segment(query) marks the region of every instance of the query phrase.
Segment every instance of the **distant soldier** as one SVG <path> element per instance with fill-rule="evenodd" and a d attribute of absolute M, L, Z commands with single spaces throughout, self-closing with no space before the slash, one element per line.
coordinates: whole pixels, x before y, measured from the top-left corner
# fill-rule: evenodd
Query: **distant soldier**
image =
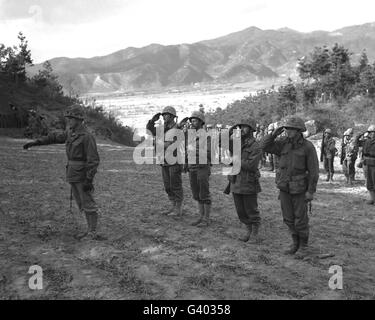
<path fill-rule="evenodd" d="M 257 130 L 255 134 L 255 137 L 256 141 L 260 142 L 263 138 L 265 134 L 265 126 L 263 125 L 258 125 L 257 123 Z M 260 163 L 260 169 L 265 166 L 266 166 L 266 156 L 262 149 L 262 155 Z"/>
<path fill-rule="evenodd" d="M 182 216 L 183 191 L 182 182 L 182 172 L 183 168 L 181 164 L 169 164 L 165 159 L 163 164 L 161 164 L 162 168 L 162 174 L 164 186 L 166 192 L 170 201 L 171 205 L 170 209 L 164 212 L 164 214 L 169 214 L 174 213 L 180 217 Z M 166 140 L 167 134 L 172 134 L 174 129 L 180 129 L 180 126 L 176 122 L 175 118 L 177 117 L 175 108 L 168 106 L 163 109 L 163 111 L 154 115 L 152 119 L 148 121 L 146 129 L 150 131 L 153 136 L 156 137 L 156 129 L 155 124 L 159 119 L 162 115 L 164 122 L 164 151 L 175 141 L 170 141 Z M 177 153 L 174 155 L 177 156 Z"/>
<path fill-rule="evenodd" d="M 319 164 L 317 154 L 314 145 L 303 137 L 302 132 L 307 131 L 304 122 L 300 117 L 293 116 L 285 118 L 283 126 L 279 127 L 272 134 L 266 135 L 261 144 L 262 148 L 267 152 L 272 153 L 280 157 L 277 179 L 277 186 L 280 191 L 279 196 L 284 223 L 288 226 L 293 242 L 290 248 L 284 254 L 294 254 L 298 251 L 299 257 L 305 257 L 308 253 L 309 225 L 307 203 L 313 199 L 319 177 Z M 281 134 L 285 128 L 286 136 L 277 140 L 275 139 Z"/>
<path fill-rule="evenodd" d="M 334 158 L 336 154 L 337 150 L 335 146 L 335 141 L 332 136 L 332 131 L 328 128 L 324 130 L 321 146 L 321 150 L 320 161 L 324 163 L 324 167 L 327 173 L 327 176 L 326 181 L 333 181 L 334 169 Z"/>
<path fill-rule="evenodd" d="M 229 192 L 233 193 L 234 202 L 239 219 L 246 227 L 247 230 L 245 234 L 238 239 L 246 243 L 251 238 L 253 243 L 259 242 L 259 229 L 261 221 L 260 213 L 258 207 L 258 193 L 261 192 L 261 187 L 259 182 L 260 174 L 258 167 L 262 155 L 262 151 L 258 143 L 255 139 L 253 135 L 256 129 L 256 123 L 252 120 L 243 120 L 233 126 L 230 130 L 231 137 L 230 150 L 232 157 L 240 157 L 241 165 L 241 171 L 236 175 L 228 175 L 229 185 Z M 241 130 L 241 155 L 233 154 L 233 131 L 236 127 Z"/>
<path fill-rule="evenodd" d="M 93 197 L 93 193 L 94 189 L 93 182 L 100 161 L 94 136 L 88 132 L 83 122 L 84 120 L 83 111 L 79 105 L 73 105 L 67 111 L 66 116 L 69 129 L 62 133 L 52 133 L 49 135 L 28 143 L 23 146 L 24 150 L 34 146 L 54 144 L 66 144 L 66 152 L 68 160 L 66 174 L 67 180 L 70 184 L 72 189 L 72 193 L 75 200 L 80 211 L 84 213 L 87 221 L 88 229 L 85 233 L 78 235 L 79 239 L 87 237 L 98 241 L 101 237 L 96 233 L 98 218 L 98 209 L 95 201 Z"/>
<path fill-rule="evenodd" d="M 275 169 L 275 158 L 274 154 L 270 153 L 269 152 L 268 157 L 270 165 L 270 171 L 272 171 L 272 173 Z M 274 132 L 275 128 L 273 123 L 272 123 L 268 126 L 267 131 L 268 132 L 266 133 L 271 134 Z"/>
<path fill-rule="evenodd" d="M 206 136 L 202 136 L 206 141 L 200 141 L 198 130 L 203 129 L 205 122 L 204 114 L 199 111 L 194 111 L 189 119 L 191 124 L 190 129 L 194 129 L 197 130 L 197 138 L 193 141 L 187 140 L 187 146 L 186 160 L 189 152 L 195 153 L 195 164 L 187 162 L 186 164 L 186 168 L 189 173 L 190 184 L 194 200 L 198 201 L 199 213 L 199 218 L 191 224 L 194 226 L 204 223 L 207 227 L 210 223 L 211 199 L 209 188 L 209 179 L 211 172 L 210 165 L 211 167 L 211 142 L 209 138 L 206 140 Z M 200 151 L 203 151 L 207 154 L 205 163 L 200 163 L 199 158 Z"/>
<path fill-rule="evenodd" d="M 367 131 L 368 135 L 367 139 L 361 140 L 361 139 L 365 134 L 365 132 L 360 134 L 356 137 L 355 142 L 357 147 L 363 146 L 362 154 L 363 152 L 363 164 L 366 168 L 365 175 L 366 173 L 366 187 L 369 192 L 370 196 L 370 200 L 367 201 L 367 204 L 374 205 L 375 203 L 375 125 L 370 125 Z"/>
<path fill-rule="evenodd" d="M 346 183 L 352 185 L 355 178 L 355 163 L 357 158 L 358 150 L 353 137 L 353 130 L 354 129 L 350 128 L 344 132 L 343 139 L 341 147 L 341 152 L 340 163 L 342 166 L 344 174 L 346 178 Z"/>

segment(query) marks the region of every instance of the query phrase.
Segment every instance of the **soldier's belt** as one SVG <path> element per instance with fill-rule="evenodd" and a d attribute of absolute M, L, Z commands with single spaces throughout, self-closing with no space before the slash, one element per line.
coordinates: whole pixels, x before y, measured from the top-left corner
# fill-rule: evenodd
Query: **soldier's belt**
<path fill-rule="evenodd" d="M 82 165 L 86 165 L 86 161 L 77 161 L 69 160 L 68 163 L 68 165 L 75 166 Z"/>

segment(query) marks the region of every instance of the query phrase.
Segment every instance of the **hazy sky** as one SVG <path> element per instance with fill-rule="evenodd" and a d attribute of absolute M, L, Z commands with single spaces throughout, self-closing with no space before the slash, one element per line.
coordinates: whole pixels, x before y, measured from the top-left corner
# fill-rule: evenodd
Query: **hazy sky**
<path fill-rule="evenodd" d="M 39 62 L 55 57 L 88 57 L 104 55 L 131 46 L 140 47 L 153 43 L 168 44 L 189 43 L 221 36 L 253 26 L 263 29 L 274 29 L 287 27 L 304 32 L 319 30 L 331 31 L 345 26 L 375 22 L 375 0 L 370 0 L 0 0 L 0 42 L 8 46 L 18 44 L 17 35 L 20 30 L 28 38 L 34 62 Z"/>

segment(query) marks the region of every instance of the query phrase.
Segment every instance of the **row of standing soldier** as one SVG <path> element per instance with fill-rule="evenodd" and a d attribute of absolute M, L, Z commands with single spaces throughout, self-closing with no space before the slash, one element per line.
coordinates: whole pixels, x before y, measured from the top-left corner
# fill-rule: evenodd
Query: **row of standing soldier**
<path fill-rule="evenodd" d="M 297 254 L 303 257 L 308 253 L 309 231 L 309 222 L 307 204 L 313 200 L 319 176 L 319 164 L 316 150 L 312 143 L 304 138 L 302 133 L 307 130 L 302 119 L 294 116 L 285 118 L 283 125 L 266 135 L 259 141 L 255 140 L 256 123 L 250 120 L 241 121 L 230 129 L 233 133 L 234 127 L 241 130 L 241 169 L 238 175 L 228 176 L 229 186 L 226 190 L 233 195 L 234 202 L 239 219 L 246 225 L 246 234 L 239 239 L 259 243 L 259 228 L 261 220 L 258 207 L 257 196 L 261 190 L 259 182 L 259 164 L 263 151 L 275 155 L 278 160 L 276 178 L 283 219 L 291 234 L 292 244 L 285 254 Z M 86 216 L 88 231 L 78 236 L 96 239 L 101 239 L 97 232 L 98 209 L 93 196 L 94 187 L 93 182 L 100 161 L 94 136 L 85 127 L 82 109 L 78 105 L 74 105 L 65 113 L 68 121 L 67 131 L 61 134 L 53 133 L 24 145 L 24 149 L 39 145 L 65 143 L 68 161 L 67 166 L 67 180 L 70 184 L 73 195 L 78 207 Z M 210 221 L 211 199 L 209 188 L 210 162 L 203 164 L 182 166 L 178 164 L 162 164 L 162 175 L 165 189 L 172 206 L 166 213 L 175 212 L 178 216 L 182 216 L 183 191 L 181 173 L 188 171 L 193 197 L 199 204 L 199 219 L 193 225 L 204 223 L 207 227 Z M 375 125 L 368 128 L 368 137 L 363 140 L 364 132 L 357 136 L 354 143 L 358 147 L 363 146 L 363 163 L 367 168 L 366 179 L 373 205 L 375 200 Z M 176 123 L 176 110 L 172 107 L 166 107 L 163 112 L 154 116 L 147 124 L 147 128 L 154 136 L 156 133 L 155 122 L 163 115 L 165 133 L 173 129 L 181 128 L 185 123 Z M 204 126 L 204 115 L 195 111 L 189 119 L 194 129 L 198 130 Z M 174 141 L 165 140 L 165 149 Z M 197 143 L 192 147 L 199 148 Z M 285 136 L 280 136 L 283 131 Z"/>
<path fill-rule="evenodd" d="M 319 165 L 316 151 L 312 143 L 306 140 L 301 133 L 307 130 L 303 121 L 297 117 L 290 117 L 284 120 L 284 125 L 263 137 L 260 141 L 256 141 L 254 134 L 256 130 L 256 123 L 252 120 L 243 120 L 229 129 L 231 142 L 233 138 L 233 130 L 236 128 L 241 130 L 241 163 L 241 168 L 238 174 L 228 176 L 229 184 L 224 193 L 232 193 L 235 206 L 239 219 L 246 227 L 246 233 L 238 239 L 247 242 L 260 243 L 259 230 L 261 219 L 258 204 L 258 193 L 261 192 L 259 165 L 263 151 L 279 157 L 278 171 L 276 177 L 276 182 L 280 192 L 279 198 L 284 222 L 288 227 L 291 234 L 292 244 L 284 253 L 293 254 L 297 252 L 301 256 L 305 256 L 308 250 L 309 230 L 307 203 L 313 200 L 319 175 Z M 208 226 L 211 203 L 209 188 L 210 164 L 205 165 L 191 165 L 187 165 L 193 198 L 198 202 L 199 212 L 199 219 L 192 224 L 197 225 L 203 222 Z M 162 165 L 162 173 L 165 190 L 172 204 L 171 208 L 166 213 L 173 212 L 180 217 L 183 198 L 181 174 L 183 170 L 183 166 L 179 164 L 172 165 L 166 163 Z M 171 107 L 166 107 L 160 114 L 156 114 L 148 123 L 146 128 L 156 137 L 155 123 L 162 114 L 164 120 L 165 138 L 169 130 L 183 127 L 183 120 L 179 125 L 176 121 L 176 110 Z M 197 130 L 204 125 L 204 115 L 195 111 L 189 119 Z M 233 157 L 239 156 L 232 153 L 234 147 L 230 142 L 229 148 Z M 173 142 L 166 138 L 165 149 Z M 285 137 L 278 137 L 284 131 Z"/>

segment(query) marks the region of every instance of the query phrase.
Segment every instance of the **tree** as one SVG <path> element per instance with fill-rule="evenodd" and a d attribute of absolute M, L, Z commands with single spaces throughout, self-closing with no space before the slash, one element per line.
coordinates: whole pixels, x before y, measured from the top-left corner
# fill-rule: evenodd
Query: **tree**
<path fill-rule="evenodd" d="M 53 75 L 53 69 L 49 61 L 47 61 L 43 63 L 43 69 L 38 71 L 38 74 L 34 76 L 31 80 L 37 87 L 45 92 L 48 96 L 53 97 L 60 96 L 63 94 L 62 89 L 62 87 L 58 81 L 58 75 L 57 77 L 54 73 Z"/>
<path fill-rule="evenodd" d="M 287 115 L 294 114 L 296 113 L 297 105 L 298 101 L 297 96 L 297 92 L 296 87 L 293 83 L 293 81 L 289 78 L 288 77 L 288 82 L 285 86 L 281 86 L 278 90 L 279 95 L 278 96 L 278 109 L 277 111 L 280 116 L 283 117 Z"/>
<path fill-rule="evenodd" d="M 18 39 L 20 40 L 20 44 L 16 47 L 10 48 L 11 47 L 5 48 L 3 44 L 0 49 L 0 60 L 2 71 L 6 73 L 10 78 L 13 81 L 18 85 L 19 81 L 24 82 L 26 81 L 26 66 L 32 65 L 31 51 L 28 48 L 28 42 L 24 36 L 21 31 L 18 35 Z"/>

